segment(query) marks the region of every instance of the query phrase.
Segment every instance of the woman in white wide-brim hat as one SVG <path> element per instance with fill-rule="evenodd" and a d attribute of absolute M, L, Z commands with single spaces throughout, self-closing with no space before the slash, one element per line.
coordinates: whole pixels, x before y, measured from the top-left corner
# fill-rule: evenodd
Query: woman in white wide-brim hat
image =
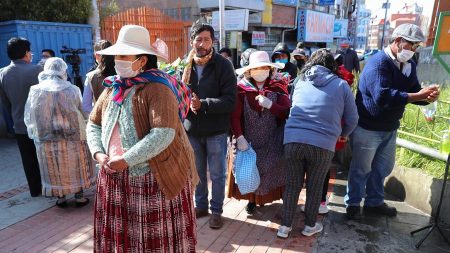
<path fill-rule="evenodd" d="M 247 150 L 250 144 L 255 151 L 257 156 L 257 167 L 260 175 L 261 181 L 259 188 L 253 193 L 242 195 L 234 181 L 233 173 L 230 172 L 233 168 L 232 156 L 229 162 L 229 179 L 228 183 L 229 187 L 228 195 L 237 199 L 245 199 L 249 200 L 246 210 L 250 214 L 254 212 L 257 205 L 263 205 L 282 198 L 283 190 L 285 183 L 285 170 L 281 159 L 282 157 L 284 122 L 288 116 L 290 105 L 287 89 L 288 85 L 288 78 L 275 71 L 284 67 L 283 63 L 272 63 L 267 52 L 261 51 L 255 51 L 250 56 L 248 66 L 235 70 L 238 75 L 244 74 L 245 78 L 241 79 L 238 83 L 238 97 L 236 101 L 236 106 L 231 118 L 232 130 L 236 143 L 236 148 L 242 151 Z"/>
<path fill-rule="evenodd" d="M 177 80 L 157 69 L 157 57 L 168 58 L 159 50 L 150 44 L 150 36 L 146 28 L 134 25 L 125 25 L 120 31 L 116 44 L 97 53 L 101 55 L 114 55 L 117 76 L 106 78 L 104 82 L 106 88 L 93 108 L 87 128 L 87 136 L 89 147 L 93 156 L 100 166 L 96 198 L 94 231 L 94 252 L 195 252 L 196 232 L 192 190 L 198 180 L 195 166 L 194 155 L 180 118 L 180 105 L 174 89 Z"/>

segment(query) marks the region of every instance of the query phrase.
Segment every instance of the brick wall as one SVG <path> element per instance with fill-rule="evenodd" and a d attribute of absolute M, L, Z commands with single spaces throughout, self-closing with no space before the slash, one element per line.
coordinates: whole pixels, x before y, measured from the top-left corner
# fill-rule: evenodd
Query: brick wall
<path fill-rule="evenodd" d="M 274 4 L 272 8 L 272 24 L 277 25 L 281 25 L 294 26 L 295 24 L 294 19 L 295 21 L 295 13 L 296 9 L 295 7 L 291 7 L 279 5 Z"/>

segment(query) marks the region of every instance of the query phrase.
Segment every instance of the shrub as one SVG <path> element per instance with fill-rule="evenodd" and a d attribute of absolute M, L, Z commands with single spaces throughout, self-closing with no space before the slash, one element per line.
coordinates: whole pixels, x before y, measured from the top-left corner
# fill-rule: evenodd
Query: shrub
<path fill-rule="evenodd" d="M 23 0 L 0 0 L 0 21 L 15 20 L 25 20 L 42 21 L 53 22 L 76 23 L 86 24 L 92 10 L 91 5 L 91 0 L 41 0 L 37 1 Z"/>

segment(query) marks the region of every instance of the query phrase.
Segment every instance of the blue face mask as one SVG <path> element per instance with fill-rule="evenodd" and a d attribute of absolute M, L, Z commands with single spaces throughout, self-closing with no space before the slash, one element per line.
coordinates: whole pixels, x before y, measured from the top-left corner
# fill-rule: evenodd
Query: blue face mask
<path fill-rule="evenodd" d="M 287 64 L 288 63 L 288 59 L 276 59 L 275 61 L 276 63 L 280 63 Z"/>

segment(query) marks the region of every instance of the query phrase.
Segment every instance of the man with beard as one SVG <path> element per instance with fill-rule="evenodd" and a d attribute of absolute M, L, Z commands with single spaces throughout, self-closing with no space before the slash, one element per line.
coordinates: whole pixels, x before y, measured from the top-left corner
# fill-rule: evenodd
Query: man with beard
<path fill-rule="evenodd" d="M 227 136 L 230 130 L 230 121 L 231 113 L 234 109 L 237 89 L 237 82 L 232 63 L 213 50 L 214 30 L 209 24 L 196 23 L 191 29 L 191 44 L 192 48 L 186 60 L 187 64 L 183 73 L 183 81 L 190 86 L 192 93 L 192 99 L 189 112 L 185 120 L 184 125 L 195 153 L 196 165 L 200 181 L 195 191 L 196 218 L 208 216 L 208 206 L 212 214 L 209 220 L 209 226 L 214 229 L 220 229 L 223 225 L 222 217 L 225 192 L 226 170 Z M 212 198 L 209 204 L 208 198 L 207 167 L 209 170 L 210 178 L 212 182 Z"/>

